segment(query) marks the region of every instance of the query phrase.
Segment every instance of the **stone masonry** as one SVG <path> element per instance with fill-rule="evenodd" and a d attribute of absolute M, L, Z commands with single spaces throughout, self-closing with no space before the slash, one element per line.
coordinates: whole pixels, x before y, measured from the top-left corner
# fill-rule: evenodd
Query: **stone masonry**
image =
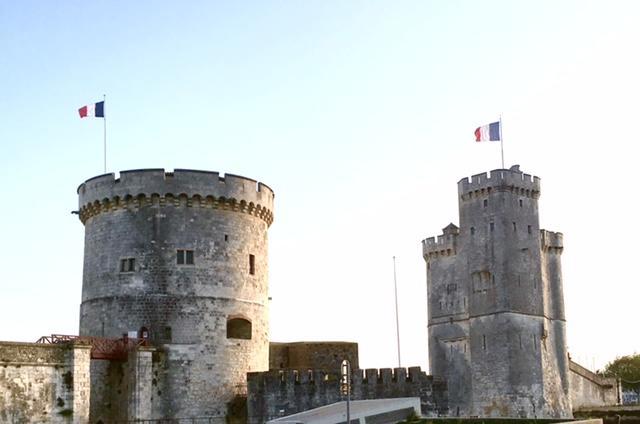
<path fill-rule="evenodd" d="M 443 229 L 443 234 L 423 241 L 423 253 L 427 269 L 429 355 L 431 372 L 448 380 L 450 415 L 489 417 L 568 418 L 572 416 L 569 394 L 569 368 L 566 348 L 564 307 L 560 256 L 563 248 L 562 234 L 539 229 L 538 214 L 539 178 L 523 173 L 515 166 L 510 169 L 500 169 L 463 179 L 458 183 L 459 227 L 451 224 Z"/>
<path fill-rule="evenodd" d="M 267 230 L 273 220 L 273 192 L 268 186 L 247 178 L 204 171 L 148 169 L 120 172 L 120 179 L 109 173 L 88 180 L 79 187 L 79 216 L 85 227 L 85 245 L 82 300 L 80 315 L 80 336 L 118 338 L 126 334 L 147 339 L 157 348 L 156 352 L 141 352 L 126 363 L 93 360 L 91 372 L 91 418 L 93 422 L 126 419 L 209 417 L 225 417 L 229 403 L 237 396 L 246 394 L 246 372 L 268 370 L 268 314 L 267 285 L 268 267 Z M 126 381 L 134 364 L 145 371 L 143 381 Z M 120 387 L 137 385 L 137 397 L 125 397 Z"/>
<path fill-rule="evenodd" d="M 89 422 L 90 384 L 89 374 L 90 346 L 78 344 L 64 344 L 60 345 L 8 342 L 0 342 L 0 423 L 24 423 L 35 422 L 84 424 Z"/>
<path fill-rule="evenodd" d="M 248 385 L 248 397 L 247 404 L 249 424 L 260 424 L 272 419 L 293 414 L 344 400 L 341 396 L 339 373 L 308 369 L 298 370 L 288 369 L 257 373 L 249 373 L 247 377 Z M 435 417 L 447 413 L 447 395 L 446 382 L 440 378 L 429 376 L 418 367 L 407 368 L 353 370 L 351 378 L 351 400 L 358 400 L 409 397 L 420 397 L 421 413 L 425 416 Z"/>

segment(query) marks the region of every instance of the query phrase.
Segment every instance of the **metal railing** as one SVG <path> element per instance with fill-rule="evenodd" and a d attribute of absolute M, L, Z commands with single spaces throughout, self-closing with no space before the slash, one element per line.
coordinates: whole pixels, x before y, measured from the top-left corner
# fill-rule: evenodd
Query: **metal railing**
<path fill-rule="evenodd" d="M 62 344 L 73 343 L 91 345 L 91 359 L 120 360 L 126 360 L 129 352 L 143 346 L 149 346 L 148 339 L 123 337 L 115 339 L 86 336 L 52 334 L 49 336 L 44 336 L 37 340 L 36 343 L 47 344 Z"/>

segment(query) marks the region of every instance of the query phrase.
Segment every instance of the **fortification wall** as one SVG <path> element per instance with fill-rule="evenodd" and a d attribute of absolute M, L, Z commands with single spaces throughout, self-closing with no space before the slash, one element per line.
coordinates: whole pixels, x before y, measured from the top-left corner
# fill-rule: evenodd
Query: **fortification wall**
<path fill-rule="evenodd" d="M 618 405 L 620 402 L 620 387 L 616 378 L 608 378 L 600 376 L 572 361 L 569 362 L 570 374 L 570 389 L 573 411 L 586 408 Z"/>
<path fill-rule="evenodd" d="M 330 404 L 342 400 L 340 392 L 340 374 L 314 370 L 271 370 L 263 373 L 249 373 L 247 377 L 248 385 L 248 409 L 249 423 L 262 423 L 275 418 Z M 421 397 L 421 413 L 426 416 L 438 416 L 447 413 L 447 393 L 445 380 L 426 375 L 418 366 L 409 368 L 352 370 L 352 400 L 409 397 Z"/>
<path fill-rule="evenodd" d="M 345 359 L 349 360 L 352 368 L 357 370 L 358 366 L 358 344 L 351 342 L 299 342 L 283 343 L 271 342 L 269 348 L 269 369 L 311 369 L 322 370 L 330 372 L 340 372 L 341 363 Z"/>
<path fill-rule="evenodd" d="M 90 382 L 89 375 L 90 347 L 82 345 L 55 345 L 7 342 L 0 342 L 0 422 L 36 422 L 59 423 L 89 423 Z"/>
<path fill-rule="evenodd" d="M 246 178 L 229 175 L 222 178 L 215 172 L 180 170 L 173 172 L 153 169 L 121 172 L 118 180 L 111 173 L 90 179 L 79 187 L 80 218 L 85 226 L 85 247 L 80 334 L 116 338 L 130 332 L 146 333 L 153 344 L 163 353 L 164 369 L 158 369 L 154 393 L 154 418 L 180 418 L 224 415 L 229 401 L 246 391 L 246 372 L 268 370 L 268 243 L 267 230 L 272 221 L 273 192 L 265 185 Z M 92 417 L 123 401 L 117 392 L 98 391 L 99 384 L 94 384 L 96 405 L 92 405 Z M 115 370 L 101 369 L 94 374 L 95 382 L 112 380 Z"/>

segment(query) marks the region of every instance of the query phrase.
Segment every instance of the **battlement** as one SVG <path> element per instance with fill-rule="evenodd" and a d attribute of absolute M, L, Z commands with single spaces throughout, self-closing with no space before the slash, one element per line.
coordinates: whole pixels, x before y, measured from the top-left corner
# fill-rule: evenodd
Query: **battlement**
<path fill-rule="evenodd" d="M 100 175 L 87 180 L 78 187 L 80 219 L 84 222 L 98 213 L 121 207 L 137 206 L 156 201 L 161 204 L 169 203 L 178 205 L 182 202 L 190 206 L 220 207 L 249 213 L 261 217 L 270 225 L 273 219 L 273 209 L 274 193 L 267 185 L 245 177 L 229 174 L 222 176 L 217 172 L 179 169 L 167 173 L 163 168 L 120 171 L 120 177 L 116 178 L 114 173 Z"/>
<path fill-rule="evenodd" d="M 423 253 L 423 257 L 426 259 L 433 256 L 447 256 L 456 254 L 457 243 L 456 243 L 459 232 L 459 228 L 452 223 L 443 229 L 443 234 L 436 237 L 431 237 L 422 241 Z"/>
<path fill-rule="evenodd" d="M 250 422 L 262 423 L 279 416 L 288 415 L 339 401 L 341 397 L 340 373 L 308 369 L 310 370 L 272 370 L 265 372 L 252 372 L 247 374 L 248 394 L 248 415 L 254 419 Z M 355 400 L 410 397 L 421 397 L 421 413 L 426 416 L 437 416 L 448 411 L 447 382 L 442 378 L 429 376 L 418 367 L 409 368 L 358 369 L 352 370 L 351 381 L 351 399 Z"/>
<path fill-rule="evenodd" d="M 311 369 L 294 370 L 296 369 L 288 369 L 284 370 L 271 370 L 264 372 L 251 372 L 247 374 L 248 383 L 255 385 L 263 385 L 270 386 L 277 385 L 281 386 L 292 385 L 313 385 L 317 386 L 332 385 L 339 382 L 340 378 L 340 373 L 323 370 Z M 356 369 L 352 370 L 352 387 L 355 392 L 357 386 L 362 386 L 382 384 L 396 384 L 401 385 L 408 382 L 433 381 L 440 382 L 439 378 L 427 375 L 420 367 L 411 367 L 407 368 Z"/>
<path fill-rule="evenodd" d="M 563 234 L 559 232 L 555 232 L 544 230 L 540 230 L 541 240 L 541 246 L 542 250 L 547 251 L 552 250 L 550 251 L 562 252 L 563 248 Z"/>
<path fill-rule="evenodd" d="M 516 191 L 521 195 L 534 198 L 538 198 L 540 193 L 540 180 L 538 177 L 523 173 L 519 170 L 519 166 L 515 165 L 509 169 L 499 169 L 493 170 L 487 173 L 476 174 L 469 178 L 463 178 L 458 183 L 458 194 L 465 200 L 473 197 L 477 194 L 484 194 L 492 190 L 509 190 Z"/>

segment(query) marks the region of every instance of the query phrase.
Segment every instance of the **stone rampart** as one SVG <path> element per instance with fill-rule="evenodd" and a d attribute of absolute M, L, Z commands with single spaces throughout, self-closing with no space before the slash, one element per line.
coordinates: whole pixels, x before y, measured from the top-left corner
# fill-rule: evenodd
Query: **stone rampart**
<path fill-rule="evenodd" d="M 571 394 L 572 406 L 574 410 L 591 407 L 610 406 L 619 404 L 620 396 L 620 389 L 619 384 L 616 378 L 609 378 L 598 375 L 573 361 L 569 361 Z"/>
<path fill-rule="evenodd" d="M 0 422 L 7 423 L 45 422 L 50 423 L 89 423 L 90 382 L 89 374 L 90 346 L 69 344 L 59 345 L 9 342 L 0 342 Z"/>
<path fill-rule="evenodd" d="M 340 374 L 316 370 L 272 370 L 267 372 L 251 373 L 247 374 L 248 392 L 248 414 L 250 423 L 262 423 L 275 418 L 334 403 L 342 399 L 340 389 Z M 421 397 L 421 413 L 426 416 L 440 416 L 448 411 L 446 382 L 438 377 L 429 376 L 418 367 L 409 368 L 353 370 L 351 400 L 358 400 L 409 397 Z"/>
<path fill-rule="evenodd" d="M 177 169 L 173 172 L 166 172 L 162 169 L 144 169 L 138 170 L 121 171 L 119 179 L 113 173 L 97 176 L 86 181 L 78 187 L 80 219 L 84 222 L 91 217 L 99 213 L 120 209 L 137 208 L 147 205 L 163 205 L 168 204 L 207 208 L 233 210 L 250 214 L 260 217 L 270 225 L 273 220 L 273 207 L 274 193 L 267 185 L 245 177 L 227 174 L 223 177 L 217 172 Z"/>

